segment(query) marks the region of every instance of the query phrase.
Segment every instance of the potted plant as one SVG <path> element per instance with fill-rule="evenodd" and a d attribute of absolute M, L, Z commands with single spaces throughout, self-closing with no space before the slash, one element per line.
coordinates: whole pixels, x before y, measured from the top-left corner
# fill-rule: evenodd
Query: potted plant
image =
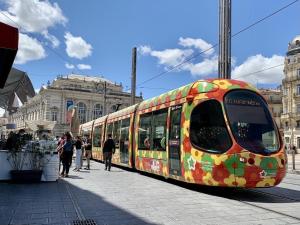
<path fill-rule="evenodd" d="M 28 134 L 25 134 L 25 130 L 21 129 L 18 134 L 10 133 L 7 142 L 7 146 L 9 151 L 7 160 L 8 160 L 10 164 L 12 169 L 10 172 L 12 181 L 20 183 L 33 182 L 37 182 L 41 180 L 42 171 L 40 162 L 42 157 L 40 153 L 32 148 L 28 148 L 28 143 L 32 138 L 32 136 Z M 26 147 L 27 144 L 27 149 Z"/>

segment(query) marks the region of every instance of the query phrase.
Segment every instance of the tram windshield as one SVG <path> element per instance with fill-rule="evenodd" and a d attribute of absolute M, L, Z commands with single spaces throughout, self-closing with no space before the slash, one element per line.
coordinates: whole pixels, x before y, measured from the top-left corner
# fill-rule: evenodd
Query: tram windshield
<path fill-rule="evenodd" d="M 234 136 L 238 144 L 247 150 L 256 153 L 267 155 L 271 154 L 279 150 L 280 145 L 279 140 L 277 129 L 273 121 L 269 111 L 267 105 L 261 96 L 253 92 L 245 90 L 237 90 L 229 92 L 225 97 L 224 103 L 231 128 Z"/>

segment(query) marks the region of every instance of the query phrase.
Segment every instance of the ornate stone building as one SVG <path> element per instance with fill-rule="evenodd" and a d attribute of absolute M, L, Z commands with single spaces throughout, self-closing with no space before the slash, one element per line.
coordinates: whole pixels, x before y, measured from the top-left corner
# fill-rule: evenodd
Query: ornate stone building
<path fill-rule="evenodd" d="M 277 125 L 279 129 L 281 134 L 283 134 L 283 126 L 281 122 L 281 115 L 283 111 L 282 98 L 282 90 L 280 89 L 259 89 L 260 93 L 263 95 L 267 102 L 269 106 L 269 108 Z"/>
<path fill-rule="evenodd" d="M 292 40 L 289 44 L 284 64 L 284 71 L 285 77 L 282 82 L 283 92 L 283 113 L 281 117 L 284 128 L 284 137 L 285 143 L 289 146 L 295 146 L 300 150 L 300 35 Z"/>
<path fill-rule="evenodd" d="M 55 125 L 53 131 L 53 135 L 60 135 L 64 132 L 70 130 L 70 109 L 76 107 L 77 112 L 80 123 L 84 123 L 104 115 L 129 106 L 130 104 L 130 93 L 124 92 L 121 83 L 120 85 L 103 78 L 86 76 L 72 74 L 67 76 L 58 76 L 52 83 L 48 82 L 47 86 L 43 86 L 37 95 L 30 99 L 14 113 L 10 115 L 9 121 L 17 124 L 17 129 L 24 128 L 32 121 L 45 121 L 54 121 Z M 143 101 L 141 96 L 136 98 L 136 103 Z"/>

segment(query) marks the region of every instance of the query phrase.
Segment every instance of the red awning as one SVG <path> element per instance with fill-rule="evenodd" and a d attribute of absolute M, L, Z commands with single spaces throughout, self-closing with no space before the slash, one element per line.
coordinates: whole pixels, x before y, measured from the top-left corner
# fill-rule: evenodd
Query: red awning
<path fill-rule="evenodd" d="M 18 37 L 19 39 L 18 33 L 18 29 L 16 28 L 0 22 L 0 88 L 3 88 L 7 79 L 8 75 L 10 71 L 16 55 L 17 54 L 18 46 Z"/>

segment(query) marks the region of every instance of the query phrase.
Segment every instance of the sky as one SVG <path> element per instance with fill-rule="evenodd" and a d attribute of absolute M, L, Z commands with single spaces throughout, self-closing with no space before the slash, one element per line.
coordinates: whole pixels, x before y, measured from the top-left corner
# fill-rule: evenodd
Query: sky
<path fill-rule="evenodd" d="M 78 0 L 74 1 L 66 0 L 0 0 L 0 21 L 8 23 L 19 28 L 19 49 L 13 66 L 26 72 L 29 76 L 36 90 L 59 75 L 67 75 L 72 73 L 93 76 L 102 76 L 116 83 L 121 83 L 126 91 L 130 90 L 131 62 L 132 47 L 137 47 L 138 51 L 137 62 L 137 95 L 142 92 L 144 99 L 150 98 L 200 79 L 213 78 L 218 77 L 218 46 L 211 47 L 218 43 L 218 0 L 188 0 L 182 1 L 166 0 L 162 1 L 130 0 Z M 296 36 L 300 34 L 300 0 L 275 15 L 232 38 L 232 78 L 247 81 L 259 87 L 277 87 L 284 76 L 282 66 L 289 42 Z M 232 35 L 295 0 L 232 0 Z M 168 73 L 169 69 L 198 54 L 198 56 Z M 198 53 L 210 49 L 202 54 Z M 252 73 L 263 70 L 259 73 Z M 149 81 L 153 77 L 157 77 Z"/>

